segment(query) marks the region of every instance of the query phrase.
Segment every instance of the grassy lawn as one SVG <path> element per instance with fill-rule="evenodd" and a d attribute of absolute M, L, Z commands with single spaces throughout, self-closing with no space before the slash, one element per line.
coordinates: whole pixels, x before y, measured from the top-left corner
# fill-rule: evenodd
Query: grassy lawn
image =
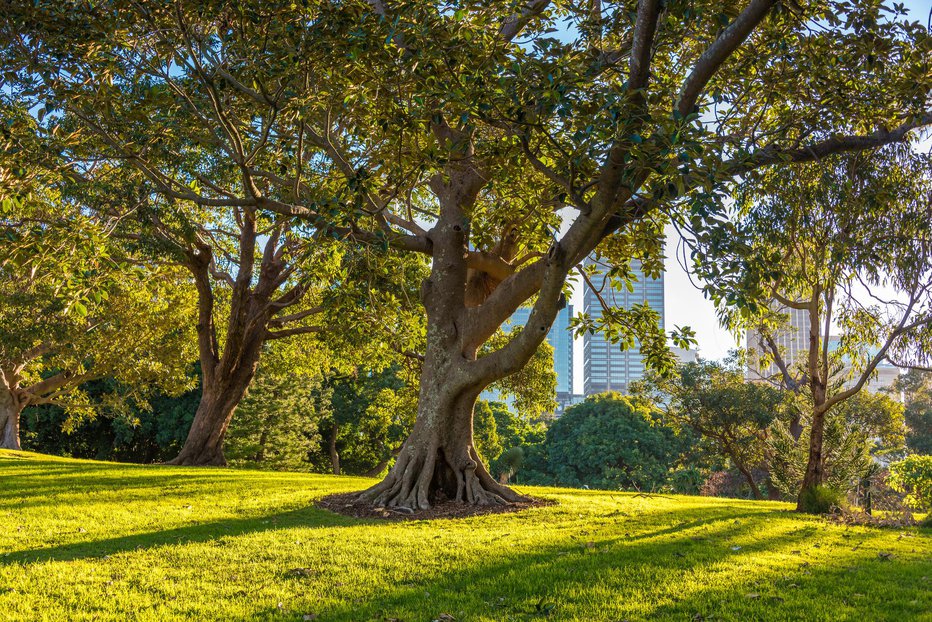
<path fill-rule="evenodd" d="M 525 489 L 532 494 L 555 499 L 560 504 L 519 513 L 451 520 L 388 523 L 347 519 L 313 507 L 314 500 L 327 493 L 363 488 L 373 480 L 303 474 L 140 466 L 61 459 L 20 452 L 0 452 L 0 620 L 400 620 L 404 621 L 459 620 L 726 620 L 932 620 L 932 531 L 847 528 L 790 513 L 788 504 L 694 497 L 652 496 L 560 489 Z"/>

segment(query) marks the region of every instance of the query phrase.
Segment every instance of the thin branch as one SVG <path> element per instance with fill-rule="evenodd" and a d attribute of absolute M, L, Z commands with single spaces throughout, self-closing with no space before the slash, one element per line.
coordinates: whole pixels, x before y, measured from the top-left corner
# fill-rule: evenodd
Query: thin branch
<path fill-rule="evenodd" d="M 267 339 L 271 340 L 280 339 L 296 335 L 308 334 L 322 332 L 326 329 L 319 326 L 305 326 L 279 330 L 269 330 L 267 333 Z"/>

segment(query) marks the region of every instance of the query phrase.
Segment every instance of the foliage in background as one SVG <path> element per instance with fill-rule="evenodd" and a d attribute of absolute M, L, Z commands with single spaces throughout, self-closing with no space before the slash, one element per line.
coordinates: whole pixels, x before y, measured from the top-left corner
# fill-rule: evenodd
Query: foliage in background
<path fill-rule="evenodd" d="M 92 416 L 95 408 L 120 409 L 127 398 L 140 403 L 158 391 L 176 395 L 190 389 L 193 384 L 188 372 L 196 346 L 191 326 L 195 312 L 184 273 L 175 267 L 148 263 L 136 256 L 132 249 L 113 239 L 108 232 L 90 225 L 79 215 L 69 219 L 66 209 L 44 204 L 43 209 L 55 212 L 57 217 L 75 226 L 67 232 L 38 225 L 26 227 L 21 223 L 32 219 L 28 210 L 20 209 L 0 217 L 0 232 L 15 230 L 12 242 L 0 245 L 0 432 L 6 446 L 16 446 L 19 413 L 28 406 L 56 404 L 65 408 L 71 417 L 64 424 L 71 425 L 83 417 Z M 120 390 L 98 395 L 94 402 L 81 387 L 91 380 L 113 378 Z"/>
<path fill-rule="evenodd" d="M 838 406 L 826 423 L 823 446 L 826 478 L 824 486 L 841 494 L 855 489 L 876 459 L 894 455 L 903 449 L 903 406 L 884 394 L 873 394 L 863 391 Z M 802 483 L 808 458 L 809 435 L 808 415 L 809 409 L 804 403 L 799 410 L 804 431 L 797 439 L 784 421 L 773 424 L 769 444 L 771 481 L 786 499 L 797 495 Z M 805 403 L 805 396 L 799 398 Z"/>
<path fill-rule="evenodd" d="M 900 365 L 923 363 L 932 343 L 932 239 L 928 225 L 932 196 L 932 156 L 914 151 L 907 145 L 896 145 L 871 153 L 849 153 L 788 169 L 773 169 L 753 175 L 736 190 L 734 231 L 715 240 L 706 240 L 701 251 L 694 252 L 695 267 L 726 325 L 733 329 L 755 329 L 758 341 L 753 348 L 754 368 L 765 370 L 773 364 L 778 371 L 769 381 L 788 390 L 807 395 L 808 455 L 801 490 L 826 484 L 828 453 L 823 448 L 837 409 L 865 388 L 880 362 L 887 361 Z M 797 353 L 780 347 L 780 332 L 787 330 L 790 313 L 806 318 L 808 336 Z M 837 343 L 832 337 L 831 330 L 838 330 Z"/>
<path fill-rule="evenodd" d="M 115 413 L 102 409 L 95 410 L 93 417 L 84 416 L 78 422 L 62 408 L 53 404 L 27 408 L 22 415 L 22 441 L 24 449 L 53 455 L 113 461 L 147 463 L 166 461 L 174 456 L 183 444 L 200 398 L 199 386 L 176 397 L 156 392 L 147 401 L 147 408 L 131 402 Z M 105 397 L 121 390 L 110 378 L 85 384 L 82 388 L 91 403 L 102 403 Z"/>
<path fill-rule="evenodd" d="M 312 452 L 310 460 L 318 472 L 365 474 L 372 471 L 381 472 L 390 463 L 413 424 L 416 408 L 416 384 L 404 368 L 394 367 L 373 370 L 360 366 L 345 374 L 333 373 L 325 378 L 315 397 L 321 405 L 320 443 Z"/>
<path fill-rule="evenodd" d="M 920 511 L 932 511 L 932 456 L 924 455 L 912 455 L 898 462 L 891 464 L 889 468 L 889 475 L 887 482 L 892 488 L 906 495 L 905 499 L 907 504 L 914 509 Z"/>
<path fill-rule="evenodd" d="M 505 403 L 492 401 L 487 403 L 493 417 L 502 452 L 495 458 L 490 458 L 490 472 L 500 481 L 507 482 L 513 478 L 517 482 L 523 481 L 523 472 L 528 456 L 528 452 L 538 452 L 540 445 L 544 442 L 548 425 L 552 423 L 552 418 L 537 418 L 519 410 L 513 410 Z M 480 401 L 477 405 L 478 409 L 484 403 Z"/>
<path fill-rule="evenodd" d="M 681 466 L 694 441 L 692 435 L 677 427 L 670 427 L 663 422 L 659 412 L 643 404 L 637 404 L 616 393 L 605 393 L 587 398 L 585 402 L 571 407 L 549 427 L 542 448 L 546 455 L 546 471 L 526 476 L 527 483 L 545 483 L 566 486 L 629 490 L 661 490 L 671 485 L 672 473 Z"/>
<path fill-rule="evenodd" d="M 512 407 L 523 415 L 532 419 L 537 419 L 548 413 L 552 413 L 557 406 L 556 397 L 557 376 L 554 370 L 553 348 L 546 339 L 540 345 L 523 368 L 516 372 L 489 385 L 486 390 L 498 392 L 501 398 L 507 400 L 511 398 Z M 502 330 L 497 331 L 483 346 L 480 357 L 500 349 L 510 342 L 519 332 L 521 328 L 517 327 L 507 332 Z"/>
<path fill-rule="evenodd" d="M 309 455 L 320 444 L 319 423 L 328 405 L 315 399 L 321 380 L 318 370 L 320 358 L 328 356 L 309 339 L 272 343 L 264 355 L 255 379 L 233 418 L 227 435 L 227 457 L 236 464 L 278 469 L 307 470 L 309 463 Z"/>
<path fill-rule="evenodd" d="M 784 394 L 772 387 L 757 383 L 746 382 L 740 362 L 734 355 L 723 363 L 702 360 L 681 365 L 675 373 L 667 378 L 651 372 L 633 388 L 634 395 L 661 410 L 670 422 L 688 427 L 697 435 L 710 442 L 715 453 L 739 471 L 745 479 L 754 497 L 760 499 L 765 497 L 764 487 L 767 483 L 766 467 L 759 476 L 766 461 L 769 431 L 772 423 L 785 414 Z"/>
<path fill-rule="evenodd" d="M 928 455 L 932 454 L 932 372 L 912 369 L 898 377 L 893 386 L 893 391 L 897 393 L 902 392 L 905 399 L 906 444 L 910 452 Z"/>

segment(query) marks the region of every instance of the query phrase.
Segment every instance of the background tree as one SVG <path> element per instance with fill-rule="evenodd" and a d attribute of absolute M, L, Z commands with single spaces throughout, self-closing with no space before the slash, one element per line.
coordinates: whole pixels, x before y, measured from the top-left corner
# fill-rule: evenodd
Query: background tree
<path fill-rule="evenodd" d="M 237 463 L 277 469 L 304 470 L 310 466 L 309 455 L 320 443 L 319 423 L 326 414 L 326 405 L 316 401 L 316 391 L 321 382 L 321 359 L 329 358 L 329 353 L 311 339 L 300 339 L 269 344 L 264 353 L 256 376 L 231 422 L 227 439 L 227 457 Z"/>
<path fill-rule="evenodd" d="M 547 481 L 539 483 L 577 487 L 586 486 L 595 488 L 618 489 L 656 490 L 670 483 L 672 470 L 681 463 L 683 454 L 692 445 L 692 439 L 675 428 L 664 425 L 660 419 L 660 412 L 642 404 L 638 406 L 615 392 L 590 397 L 583 403 L 570 408 L 548 428 L 545 444 L 548 462 Z"/>
<path fill-rule="evenodd" d="M 138 402 L 157 389 L 174 394 L 190 387 L 191 333 L 185 329 L 194 313 L 193 301 L 186 294 L 184 274 L 174 267 L 151 265 L 101 227 L 85 218 L 80 208 L 67 202 L 54 191 L 32 186 L 25 168 L 15 174 L 7 153 L 0 161 L 0 179 L 15 177 L 15 186 L 0 204 L 0 235 L 5 239 L 0 251 L 0 447 L 20 449 L 20 416 L 25 407 L 46 404 L 65 405 L 70 415 L 79 416 L 103 405 L 92 403 L 80 386 L 94 379 L 111 378 L 121 389 L 97 396 L 115 408 L 119 398 L 132 398 Z"/>
<path fill-rule="evenodd" d="M 920 511 L 932 509 L 932 456 L 923 456 L 913 455 L 891 465 L 890 470 L 889 484 L 896 490 L 906 495 L 907 504 L 911 507 Z"/>
<path fill-rule="evenodd" d="M 541 418 L 521 410 L 516 407 L 512 410 L 508 405 L 500 402 L 488 402 L 488 406 L 495 421 L 496 431 L 502 450 L 497 458 L 489 458 L 490 472 L 501 482 L 506 483 L 513 477 L 520 479 L 519 475 L 522 471 L 529 451 L 540 453 L 542 445 L 546 438 L 547 425 L 553 421 L 546 417 Z M 477 402 L 477 409 L 483 403 Z"/>
<path fill-rule="evenodd" d="M 648 0 L 596 11 L 591 3 L 495 2 L 456 8 L 433 2 L 411 2 L 398 9 L 360 1 L 340 3 L 241 3 L 224 11 L 204 12 L 199 3 L 118 3 L 107 10 L 14 2 L 3 21 L 4 61 L 22 95 L 68 109 L 75 123 L 107 146 L 93 150 L 138 168 L 162 198 L 202 207 L 227 206 L 270 219 L 301 217 L 317 231 L 431 256 L 431 273 L 421 292 L 428 324 L 417 421 L 390 474 L 363 497 L 384 506 L 427 507 L 436 493 L 477 504 L 514 502 L 519 496 L 495 482 L 478 457 L 472 439 L 473 404 L 484 387 L 521 369 L 543 340 L 563 300 L 567 275 L 607 237 L 602 254 L 622 271 L 629 261 L 656 255 L 666 219 L 699 229 L 717 222 L 721 193 L 730 180 L 754 170 L 902 140 L 928 120 L 929 34 L 899 8 L 864 2 L 821 1 L 802 9 L 767 0 L 752 0 L 744 7 L 712 0 L 701 7 Z M 668 369 L 674 362 L 648 309 L 614 315 L 612 330 L 634 333 L 652 364 Z M 497 351 L 478 357 L 481 347 L 512 313 L 536 295 L 527 326 Z M 198 145 L 181 153 L 211 153 L 180 173 L 160 164 L 177 161 L 180 134 Z M 144 118 L 130 140 L 108 141 L 118 119 Z"/>
<path fill-rule="evenodd" d="M 780 373 L 774 381 L 794 391 L 806 391 L 809 404 L 808 460 L 800 491 L 798 509 L 805 510 L 804 499 L 825 482 L 826 455 L 824 451 L 826 419 L 832 409 L 857 395 L 872 377 L 878 364 L 897 352 L 909 352 L 926 339 L 932 319 L 932 245 L 928 227 L 932 181 L 929 157 L 896 148 L 886 161 L 858 154 L 792 170 L 776 170 L 761 175 L 739 195 L 743 219 L 733 240 L 744 246 L 729 262 L 718 255 L 700 268 L 711 284 L 707 287 L 730 326 L 758 328 L 761 369 L 774 362 Z M 791 360 L 778 346 L 774 332 L 787 320 L 786 310 L 803 311 L 808 319 L 808 343 L 800 360 Z M 836 326 L 842 331 L 836 349 L 830 336 Z M 762 262 L 747 261 L 749 246 Z"/>
<path fill-rule="evenodd" d="M 254 376 L 265 342 L 318 331 L 313 319 L 322 311 L 307 294 L 329 277 L 335 256 L 332 239 L 266 207 L 301 192 L 301 184 L 318 192 L 329 176 L 313 159 L 318 150 L 302 131 L 286 132 L 276 122 L 286 117 L 294 130 L 297 101 L 286 111 L 283 89 L 257 100 L 251 86 L 246 94 L 233 89 L 214 67 L 220 57 L 232 72 L 252 74 L 241 62 L 254 54 L 253 45 L 267 35 L 262 28 L 276 23 L 237 19 L 235 8 L 204 21 L 202 5 L 114 4 L 104 16 L 94 7 L 43 5 L 9 7 L 2 24 L 5 79 L 16 86 L 15 96 L 19 105 L 38 110 L 39 132 L 49 151 L 67 154 L 61 166 L 99 220 L 118 223 L 118 233 L 147 247 L 154 255 L 182 265 L 189 271 L 198 297 L 198 340 L 202 385 L 201 401 L 185 444 L 174 464 L 224 464 L 223 441 L 230 418 Z M 299 175 L 301 183 L 270 189 L 266 176 Z M 326 190 L 319 211 L 331 209 L 333 196 Z M 314 63 L 309 51 L 304 62 Z"/>
<path fill-rule="evenodd" d="M 743 367 L 737 357 L 733 356 L 724 363 L 702 360 L 681 365 L 675 375 L 665 378 L 656 374 L 650 374 L 633 390 L 636 396 L 646 398 L 654 407 L 662 410 L 667 418 L 691 429 L 698 435 L 712 442 L 717 448 L 717 453 L 726 457 L 745 479 L 755 499 L 764 499 L 761 476 L 755 477 L 755 470 L 767 477 L 766 462 L 770 427 L 785 408 L 783 394 L 775 388 L 761 384 L 745 382 Z"/>
<path fill-rule="evenodd" d="M 379 370 L 358 366 L 343 374 L 332 373 L 318 393 L 317 399 L 327 405 L 327 411 L 321 419 L 321 442 L 315 453 L 315 464 L 322 470 L 327 470 L 335 474 L 379 475 L 397 454 L 412 424 L 416 407 L 416 379 L 401 368 L 392 366 Z"/>
<path fill-rule="evenodd" d="M 93 407 L 70 412 L 53 404 L 27 407 L 21 415 L 21 436 L 24 449 L 41 453 L 97 460 L 144 463 L 161 462 L 175 456 L 184 442 L 200 397 L 200 389 L 196 387 L 178 395 L 168 395 L 155 388 L 145 390 L 146 399 L 138 404 L 132 396 L 140 394 L 139 387 L 128 387 L 111 379 L 105 378 L 80 386 Z"/>
<path fill-rule="evenodd" d="M 834 407 L 826 422 L 823 436 L 824 474 L 824 485 L 827 489 L 823 495 L 813 495 L 814 500 L 825 499 L 836 504 L 844 494 L 856 490 L 863 479 L 870 474 L 879 460 L 887 461 L 902 454 L 905 429 L 902 405 L 884 394 L 876 394 L 862 391 Z M 812 408 L 809 396 L 804 394 L 795 398 L 803 433 L 798 436 L 794 435 L 786 421 L 778 421 L 772 426 L 768 440 L 768 462 L 771 481 L 783 497 L 798 498 L 808 463 Z M 827 511 L 830 507 L 819 508 Z"/>
<path fill-rule="evenodd" d="M 917 369 L 911 369 L 899 376 L 893 386 L 894 392 L 901 393 L 905 401 L 905 420 L 908 429 L 906 435 L 906 445 L 910 452 L 928 455 L 932 454 L 932 373 Z"/>

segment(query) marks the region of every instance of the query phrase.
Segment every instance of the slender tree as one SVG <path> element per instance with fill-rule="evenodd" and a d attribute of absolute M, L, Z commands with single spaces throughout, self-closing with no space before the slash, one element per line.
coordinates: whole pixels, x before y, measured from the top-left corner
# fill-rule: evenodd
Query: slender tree
<path fill-rule="evenodd" d="M 567 278 L 596 247 L 621 275 L 630 260 L 658 255 L 665 220 L 700 229 L 716 225 L 722 192 L 730 181 L 763 167 L 796 163 L 907 139 L 909 132 L 929 122 L 929 33 L 898 9 L 871 2 L 822 1 L 805 7 L 758 0 L 740 6 L 716 0 L 694 4 L 645 0 L 610 7 L 599 2 L 491 2 L 462 5 L 410 0 L 400 5 L 358 1 L 335 3 L 239 3 L 235 9 L 205 10 L 201 3 L 115 3 L 106 15 L 92 8 L 14 2 L 3 23 L 4 56 L 18 83 L 38 83 L 41 96 L 70 111 L 74 123 L 110 147 L 106 157 L 137 167 L 162 197 L 201 208 L 218 206 L 311 223 L 313 232 L 430 256 L 431 272 L 420 290 L 428 321 L 417 420 L 391 472 L 363 497 L 383 505 L 427 508 L 438 494 L 475 504 L 509 503 L 520 495 L 493 481 L 472 442 L 472 407 L 482 388 L 521 369 L 545 337 L 564 298 Z M 670 367 L 665 338 L 642 309 L 613 318 L 625 333 L 635 332 L 654 364 Z M 520 305 L 533 303 L 528 324 L 503 346 L 480 356 L 482 346 Z M 183 171 L 166 166 L 193 149 L 168 148 L 181 136 L 197 136 L 197 152 L 210 151 L 209 165 Z M 147 117 L 111 144 L 116 119 Z"/>
<path fill-rule="evenodd" d="M 796 392 L 807 392 L 811 409 L 807 464 L 797 504 L 802 511 L 814 490 L 825 482 L 824 431 L 830 411 L 858 394 L 867 384 L 880 364 L 896 352 L 906 356 L 927 337 L 932 319 L 932 241 L 929 230 L 932 186 L 928 156 L 919 156 L 903 146 L 886 159 L 871 159 L 863 153 L 788 171 L 777 171 L 760 179 L 740 197 L 745 216 L 732 240 L 743 247 L 729 260 L 713 253 L 701 270 L 710 281 L 709 290 L 722 307 L 724 317 L 731 326 L 756 328 L 762 355 L 757 365 L 765 370 L 772 361 L 779 372 L 772 381 Z M 780 345 L 779 332 L 785 330 L 789 312 L 803 313 L 807 324 L 806 339 L 796 360 Z M 836 327 L 842 332 L 836 339 L 831 336 Z M 756 255 L 762 262 L 747 259 Z"/>

